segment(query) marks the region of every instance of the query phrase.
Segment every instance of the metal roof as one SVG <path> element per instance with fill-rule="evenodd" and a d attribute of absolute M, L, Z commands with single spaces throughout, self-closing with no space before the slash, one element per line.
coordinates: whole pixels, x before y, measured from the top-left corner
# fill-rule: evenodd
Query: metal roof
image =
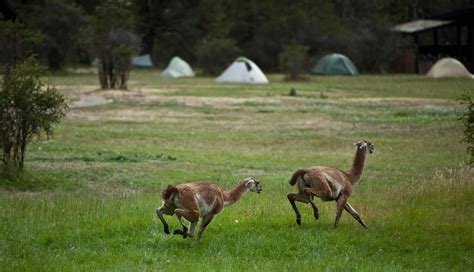
<path fill-rule="evenodd" d="M 397 25 L 392 28 L 392 30 L 399 32 L 406 33 L 410 34 L 426 30 L 443 26 L 447 25 L 452 23 L 454 21 L 446 20 L 417 20 L 413 21 Z"/>

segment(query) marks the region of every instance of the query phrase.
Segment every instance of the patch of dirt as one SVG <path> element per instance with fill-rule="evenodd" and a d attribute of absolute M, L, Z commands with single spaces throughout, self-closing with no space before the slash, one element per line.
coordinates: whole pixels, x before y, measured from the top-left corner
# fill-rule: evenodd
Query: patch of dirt
<path fill-rule="evenodd" d="M 150 89 L 137 91 L 115 90 L 95 90 L 85 95 L 80 96 L 80 100 L 72 104 L 70 108 L 77 108 L 100 105 L 114 101 L 136 102 L 137 104 L 172 103 L 189 107 L 198 107 L 207 106 L 221 110 L 234 110 L 230 113 L 226 112 L 219 112 L 222 118 L 200 120 L 200 124 L 217 129 L 240 130 L 250 131 L 259 130 L 274 130 L 275 128 L 310 129 L 322 131 L 339 131 L 349 129 L 353 126 L 347 123 L 335 121 L 331 117 L 318 115 L 309 117 L 307 114 L 284 116 L 280 113 L 258 113 L 246 110 L 238 114 L 234 112 L 243 106 L 250 107 L 254 104 L 256 108 L 262 105 L 265 107 L 274 105 L 290 107 L 305 103 L 306 99 L 287 97 L 247 97 L 243 98 L 229 97 L 204 97 L 182 96 L 168 96 L 156 95 L 162 90 Z M 91 121 L 106 120 L 129 121 L 158 121 L 172 123 L 181 122 L 185 119 L 199 118 L 206 113 L 194 111 L 182 111 L 165 107 L 155 107 L 151 110 L 132 108 L 134 109 L 106 109 L 99 112 L 77 111 L 72 111 L 68 114 L 69 118 Z M 276 125 L 275 121 L 275 114 L 278 121 Z"/>
<path fill-rule="evenodd" d="M 89 67 L 85 68 L 71 68 L 67 69 L 68 71 L 68 72 L 76 74 L 97 74 L 98 72 L 98 71 L 97 67 Z"/>
<path fill-rule="evenodd" d="M 201 106 L 212 106 L 218 108 L 224 108 L 230 106 L 248 103 L 276 104 L 281 102 L 282 98 L 263 98 L 259 97 L 245 98 L 223 97 L 204 97 L 182 96 L 165 96 L 155 95 L 158 93 L 173 92 L 173 90 L 165 91 L 166 90 L 144 88 L 137 91 L 113 90 L 104 90 L 94 91 L 94 93 L 100 92 L 102 96 L 123 101 L 132 101 L 142 103 L 159 103 L 174 102 L 192 107 Z"/>
<path fill-rule="evenodd" d="M 172 122 L 176 122 L 183 118 L 190 118 L 198 115 L 195 113 L 185 113 L 173 111 L 165 110 L 155 110 L 151 111 L 134 109 L 123 109 L 117 110 L 106 110 L 98 112 L 93 113 L 85 111 L 72 111 L 66 116 L 69 118 L 82 120 L 87 121 L 99 121 L 101 120 L 108 121 L 112 120 L 117 121 L 152 121 L 160 119 L 162 121 Z"/>
<path fill-rule="evenodd" d="M 70 104 L 70 108 L 76 108 L 93 107 L 95 106 L 108 104 L 113 102 L 113 100 L 112 99 L 108 99 L 101 96 L 91 95 L 86 95 L 88 96 L 83 96 L 77 101 L 75 101 Z"/>
<path fill-rule="evenodd" d="M 389 97 L 391 98 L 351 98 L 346 100 L 354 103 L 370 105 L 394 105 L 422 106 L 430 105 L 435 106 L 454 106 L 460 104 L 455 101 L 442 99 L 417 98 L 411 98 L 407 97 L 397 98 Z"/>

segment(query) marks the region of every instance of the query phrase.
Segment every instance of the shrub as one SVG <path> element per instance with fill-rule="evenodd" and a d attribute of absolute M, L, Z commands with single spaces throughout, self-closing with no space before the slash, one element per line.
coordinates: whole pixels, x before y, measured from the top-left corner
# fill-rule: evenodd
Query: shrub
<path fill-rule="evenodd" d="M 463 141 L 467 143 L 468 144 L 467 151 L 470 155 L 470 164 L 474 164 L 474 104 L 471 98 L 471 97 L 467 96 L 467 95 L 462 98 L 463 102 L 467 105 L 467 107 L 466 111 L 461 118 L 462 123 L 463 123 L 465 128 L 464 131 L 464 136 Z"/>
<path fill-rule="evenodd" d="M 68 107 L 63 96 L 52 86 L 46 85 L 42 82 L 41 77 L 47 75 L 47 71 L 44 67 L 40 66 L 34 58 L 30 57 L 22 63 L 18 64 L 13 68 L 9 77 L 4 77 L 3 83 L 0 92 L 0 151 L 3 153 L 1 158 L 4 166 L 7 168 L 13 167 L 17 169 L 23 168 L 27 145 L 32 141 L 34 137 L 44 133 L 49 137 L 53 131 L 53 124 L 58 123 L 66 114 Z"/>
<path fill-rule="evenodd" d="M 286 74 L 286 79 L 291 80 L 301 80 L 308 79 L 307 72 L 307 57 L 308 47 L 306 46 L 295 44 L 285 45 L 282 51 L 279 55 L 279 62 L 281 71 Z"/>
<path fill-rule="evenodd" d="M 212 75 L 216 75 L 220 72 L 227 66 L 236 58 L 240 55 L 240 49 L 236 46 L 234 41 L 229 39 L 223 38 L 213 38 L 199 45 L 196 52 L 199 66 L 201 67 L 204 74 Z"/>

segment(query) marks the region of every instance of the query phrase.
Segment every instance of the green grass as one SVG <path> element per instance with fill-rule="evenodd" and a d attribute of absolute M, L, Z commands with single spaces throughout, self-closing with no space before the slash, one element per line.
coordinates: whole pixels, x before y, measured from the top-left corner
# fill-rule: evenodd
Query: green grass
<path fill-rule="evenodd" d="M 460 142 L 463 129 L 459 119 L 464 109 L 457 99 L 463 94 L 474 95 L 474 84 L 468 80 L 432 80 L 417 76 L 312 77 L 308 82 L 285 82 L 281 75 L 270 75 L 271 85 L 215 84 L 212 78 L 163 80 L 157 70 L 138 70 L 131 74 L 131 91 L 97 91 L 96 75 L 63 73 L 52 76 L 52 81 L 72 101 L 89 94 L 100 95 L 113 99 L 113 103 L 89 108 L 74 108 L 56 129 L 54 138 L 33 143 L 29 146 L 25 172 L 16 178 L 0 178 L 0 270 L 11 271 L 94 270 L 169 270 L 220 271 L 224 270 L 297 271 L 343 270 L 382 271 L 418 270 L 431 271 L 472 271 L 474 267 L 474 210 L 473 169 L 467 165 L 466 145 Z M 200 242 L 164 234 L 154 211 L 161 204 L 160 192 L 166 185 L 195 180 L 211 180 L 228 189 L 247 176 L 253 176 L 263 184 L 265 190 L 259 195 L 250 193 L 233 206 L 226 207 L 210 224 Z M 303 223 L 297 227 L 294 214 L 285 196 L 296 189 L 286 183 L 295 169 L 317 165 L 325 165 L 348 169 L 354 154 L 352 143 L 362 139 L 370 140 L 375 146 L 375 152 L 367 158 L 365 172 L 349 201 L 359 211 L 369 228 L 365 230 L 345 212 L 336 231 L 332 229 L 335 213 L 335 202 L 316 201 L 322 218 L 315 222 L 309 205 L 299 204 Z M 171 229 L 180 228 L 176 217 L 167 217 Z M 297 96 L 287 96 L 292 87 Z"/>

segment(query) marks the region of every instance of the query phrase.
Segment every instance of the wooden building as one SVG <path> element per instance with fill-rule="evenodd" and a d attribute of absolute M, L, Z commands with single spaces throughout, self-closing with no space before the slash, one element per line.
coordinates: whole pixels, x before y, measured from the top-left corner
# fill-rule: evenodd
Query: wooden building
<path fill-rule="evenodd" d="M 433 64 L 442 57 L 451 57 L 457 59 L 462 62 L 471 73 L 474 73 L 474 7 L 435 16 L 431 18 L 423 20 L 418 20 L 394 26 L 393 30 L 400 33 L 411 40 L 411 45 L 400 48 L 401 52 L 401 56 L 396 64 L 395 71 L 409 73 L 426 73 Z"/>

